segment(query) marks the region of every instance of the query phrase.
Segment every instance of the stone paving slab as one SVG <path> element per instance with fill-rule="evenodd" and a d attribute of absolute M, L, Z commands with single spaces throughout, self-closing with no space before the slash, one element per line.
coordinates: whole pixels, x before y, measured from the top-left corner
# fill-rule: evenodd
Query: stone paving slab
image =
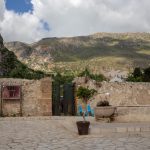
<path fill-rule="evenodd" d="M 86 117 L 87 122 L 88 121 L 90 121 L 91 125 L 90 126 L 90 134 L 99 134 L 116 133 L 132 133 L 145 132 L 149 132 L 150 134 L 150 122 L 136 123 L 119 123 L 115 122 L 109 123 L 105 123 L 105 121 L 95 121 L 95 118 L 93 117 Z M 63 116 L 48 116 L 42 117 L 44 116 L 40 116 L 38 117 L 8 117 L 0 118 L 0 121 L 33 121 L 42 120 L 57 121 L 59 125 L 60 125 L 67 130 L 72 133 L 77 134 L 77 132 L 76 121 L 80 121 L 84 119 L 83 118 L 78 116 L 79 117 Z"/>
<path fill-rule="evenodd" d="M 128 133 L 149 132 L 150 134 L 150 122 L 136 123 L 138 122 L 132 123 L 119 123 L 115 122 L 109 123 L 105 123 L 105 121 L 95 121 L 95 118 L 93 117 L 87 117 L 86 120 L 89 121 L 90 121 L 90 134 L 96 134 L 119 133 Z M 59 117 L 54 118 L 52 119 L 60 121 L 60 125 L 61 124 L 68 130 L 75 133 L 77 132 L 76 129 L 76 121 L 80 121 L 83 120 L 82 117 L 68 117 L 60 118 L 63 120 L 59 120 Z"/>
<path fill-rule="evenodd" d="M 32 120 L 31 118 L 20 120 L 16 118 L 14 119 L 9 118 L 11 119 L 0 120 L 0 150 L 150 150 L 150 135 L 148 132 L 130 133 L 114 133 L 105 135 L 99 134 L 83 136 L 78 136 L 78 135 L 71 132 L 65 128 L 64 127 L 60 122 L 65 120 L 45 119 L 39 119 L 35 118 Z"/>

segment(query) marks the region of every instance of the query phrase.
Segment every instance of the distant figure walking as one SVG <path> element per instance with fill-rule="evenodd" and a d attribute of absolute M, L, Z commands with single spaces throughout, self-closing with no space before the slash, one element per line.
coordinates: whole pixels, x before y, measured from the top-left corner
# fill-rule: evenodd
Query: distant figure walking
<path fill-rule="evenodd" d="M 61 113 L 64 113 L 64 99 L 62 95 L 60 98 L 60 107 Z"/>

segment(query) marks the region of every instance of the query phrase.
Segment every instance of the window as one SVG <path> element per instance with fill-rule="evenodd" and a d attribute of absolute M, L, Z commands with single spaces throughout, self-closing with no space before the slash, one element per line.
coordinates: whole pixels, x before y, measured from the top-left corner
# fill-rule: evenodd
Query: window
<path fill-rule="evenodd" d="M 2 89 L 2 98 L 5 99 L 20 99 L 21 93 L 21 87 L 19 86 L 14 85 L 16 86 L 4 86 L 3 84 Z"/>

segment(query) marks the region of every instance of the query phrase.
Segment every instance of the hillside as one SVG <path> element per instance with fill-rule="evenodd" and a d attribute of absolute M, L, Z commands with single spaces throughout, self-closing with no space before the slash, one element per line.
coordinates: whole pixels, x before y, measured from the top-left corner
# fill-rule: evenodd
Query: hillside
<path fill-rule="evenodd" d="M 10 51 L 5 47 L 4 47 L 3 43 L 3 39 L 0 34 L 0 77 L 6 77 L 10 78 L 9 77 L 17 78 L 34 79 L 39 79 L 45 76 L 44 72 L 38 71 L 34 71 L 34 70 L 27 67 L 26 65 L 19 61 L 14 53 L 15 52 Z"/>
<path fill-rule="evenodd" d="M 44 38 L 37 42 L 32 44 L 28 44 L 19 42 L 13 42 L 5 43 L 5 46 L 16 54 L 19 59 L 20 60 L 32 68 L 37 69 L 45 70 L 46 71 L 50 71 L 55 68 L 77 70 L 82 70 L 85 66 L 89 66 L 94 72 L 98 72 L 101 70 L 112 70 L 110 69 L 128 70 L 136 66 L 145 67 L 149 66 L 150 62 L 150 33 L 97 33 L 92 35 L 86 36 L 75 37 L 61 38 Z"/>

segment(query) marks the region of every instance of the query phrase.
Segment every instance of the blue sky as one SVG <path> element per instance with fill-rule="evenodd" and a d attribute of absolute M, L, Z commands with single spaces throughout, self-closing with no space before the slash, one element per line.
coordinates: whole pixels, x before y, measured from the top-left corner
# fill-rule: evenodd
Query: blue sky
<path fill-rule="evenodd" d="M 30 11 L 32 11 L 32 7 L 31 0 L 6 0 L 6 7 L 8 10 L 12 10 L 16 12 L 17 13 L 22 13 Z"/>
<path fill-rule="evenodd" d="M 33 5 L 31 4 L 31 0 L 6 0 L 5 3 L 6 1 L 5 5 L 7 10 L 12 10 L 16 13 L 23 14 L 21 13 L 31 12 L 33 9 Z M 40 21 L 43 26 L 43 28 L 47 31 L 51 30 L 50 29 L 50 28 L 47 22 L 43 20 Z"/>

